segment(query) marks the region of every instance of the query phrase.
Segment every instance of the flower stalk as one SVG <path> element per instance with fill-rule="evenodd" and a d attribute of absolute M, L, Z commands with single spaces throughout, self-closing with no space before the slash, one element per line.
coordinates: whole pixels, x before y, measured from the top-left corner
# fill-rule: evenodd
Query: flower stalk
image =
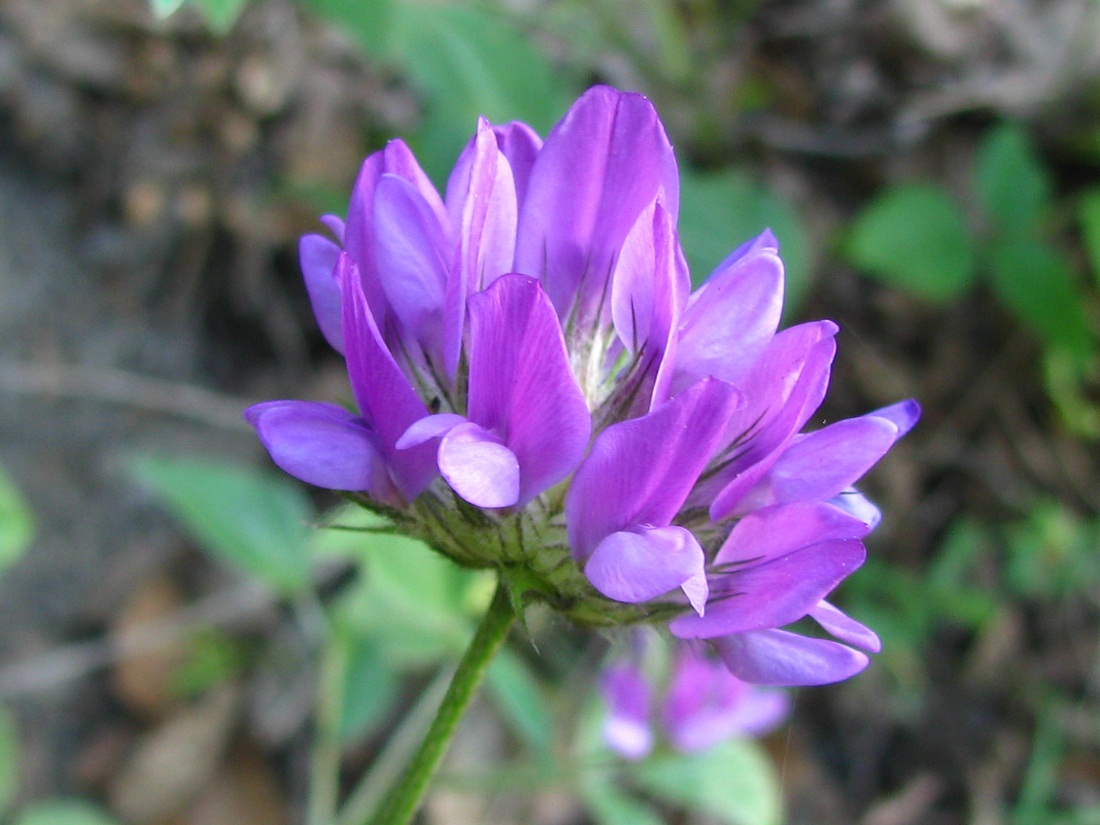
<path fill-rule="evenodd" d="M 470 644 L 460 662 L 428 731 L 401 778 L 389 791 L 368 825 L 406 825 L 412 820 L 465 712 L 469 706 L 493 658 L 505 640 L 516 618 L 505 584 L 499 581 L 491 602 Z"/>

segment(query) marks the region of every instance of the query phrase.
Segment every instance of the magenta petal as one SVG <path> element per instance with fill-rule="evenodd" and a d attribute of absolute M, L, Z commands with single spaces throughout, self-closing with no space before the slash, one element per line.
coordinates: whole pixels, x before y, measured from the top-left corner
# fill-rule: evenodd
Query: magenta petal
<path fill-rule="evenodd" d="M 568 534 L 574 557 L 583 562 L 605 536 L 638 525 L 666 525 L 672 521 L 713 453 L 729 415 L 738 402 L 736 394 L 731 386 L 712 379 L 705 379 L 647 415 L 610 426 L 600 434 L 572 480 L 565 505 Z"/>
<path fill-rule="evenodd" d="M 496 436 L 475 424 L 468 422 L 451 429 L 440 441 L 438 455 L 440 472 L 454 491 L 475 506 L 492 509 L 514 506 L 519 496 L 520 466 L 515 455 Z"/>
<path fill-rule="evenodd" d="M 389 492 L 385 477 L 385 466 L 377 449 L 375 436 L 360 418 L 340 407 L 331 404 L 297 401 L 275 401 L 254 405 L 246 411 L 245 418 L 256 428 L 259 438 L 277 465 L 289 474 L 306 482 L 324 488 L 348 491 L 371 491 L 385 498 Z"/>
<path fill-rule="evenodd" d="M 835 683 L 848 678 L 863 670 L 870 661 L 866 655 L 844 645 L 826 640 L 810 638 L 777 629 L 771 629 L 736 634 L 711 641 L 732 674 L 747 682 L 763 685 L 788 686 L 808 686 Z"/>
<path fill-rule="evenodd" d="M 714 566 L 720 566 L 741 563 L 759 563 L 827 540 L 862 539 L 869 531 L 868 525 L 838 507 L 822 502 L 796 502 L 753 511 L 738 521 L 715 557 Z"/>
<path fill-rule="evenodd" d="M 436 474 L 435 451 L 430 443 L 399 451 L 395 444 L 412 424 L 428 415 L 427 409 L 383 342 L 367 304 L 355 264 L 347 254 L 341 254 L 336 270 L 343 289 L 344 315 L 344 337 L 349 380 L 362 416 L 379 436 L 380 448 L 404 497 L 410 501 L 422 492 Z"/>
<path fill-rule="evenodd" d="M 579 99 L 549 135 L 535 161 L 521 209 L 517 239 L 516 271 L 541 278 L 559 315 L 565 315 L 584 280 L 586 292 L 601 296 L 617 251 L 642 210 L 659 196 L 674 219 L 678 210 L 678 178 L 673 150 L 651 103 L 644 97 L 601 86 L 592 88 Z"/>
<path fill-rule="evenodd" d="M 872 653 L 878 653 L 881 649 L 881 640 L 871 629 L 851 618 L 830 603 L 823 600 L 815 607 L 809 611 L 809 615 L 817 621 L 819 625 L 842 642 Z"/>
<path fill-rule="evenodd" d="M 511 273 L 495 281 L 490 288 L 470 298 L 469 373 L 468 419 L 499 434 L 520 463 L 521 473 L 518 506 L 523 506 L 537 495 L 567 477 L 581 460 L 590 437 L 591 421 L 587 405 L 572 373 L 557 316 L 537 280 Z"/>
<path fill-rule="evenodd" d="M 866 554 L 862 544 L 857 541 L 828 541 L 813 545 L 766 563 L 736 569 L 718 579 L 712 579 L 712 592 L 705 616 L 685 615 L 676 618 L 668 625 L 673 634 L 681 638 L 713 638 L 746 631 L 780 627 L 801 619 L 846 577 L 863 563 Z"/>
<path fill-rule="evenodd" d="M 299 243 L 299 257 L 306 287 L 317 322 L 327 342 L 338 352 L 343 352 L 342 301 L 340 286 L 335 275 L 335 267 L 341 250 L 336 244 L 320 235 L 310 234 L 302 237 Z"/>
<path fill-rule="evenodd" d="M 691 532 L 681 527 L 640 528 L 613 533 L 602 540 L 592 553 L 584 569 L 585 575 L 597 590 L 609 598 L 626 603 L 643 602 L 669 592 L 689 582 L 696 584 L 702 576 L 705 563 L 704 552 Z M 694 587 L 693 607 L 700 612 L 706 598 L 704 577 L 702 591 Z"/>
<path fill-rule="evenodd" d="M 783 297 L 783 266 L 777 254 L 769 250 L 762 250 L 738 261 L 728 269 L 720 270 L 693 296 L 683 316 L 677 350 L 677 367 L 695 379 L 710 375 L 732 383 L 741 378 L 761 355 L 774 336 L 780 319 Z"/>

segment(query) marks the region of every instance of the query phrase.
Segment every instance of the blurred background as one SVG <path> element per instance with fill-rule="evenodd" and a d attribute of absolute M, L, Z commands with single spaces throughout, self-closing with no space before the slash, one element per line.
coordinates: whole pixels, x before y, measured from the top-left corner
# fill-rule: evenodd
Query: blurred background
<path fill-rule="evenodd" d="M 860 485 L 884 510 L 866 566 L 841 587 L 838 603 L 882 634 L 885 648 L 865 673 L 840 686 L 798 691 L 788 723 L 761 743 L 728 752 L 725 768 L 685 762 L 633 767 L 602 757 L 590 767 L 597 664 L 611 641 L 535 615 L 531 643 L 514 645 L 469 718 L 422 821 L 612 825 L 647 822 L 836 825 L 1087 825 L 1100 823 L 1100 394 L 1097 353 L 1100 271 L 1100 3 L 1080 0 L 193 0 L 0 0 L 0 798 L 5 821 L 39 825 L 290 825 L 325 809 L 308 779 L 342 763 L 341 795 L 384 756 L 465 638 L 486 593 L 484 583 L 417 554 L 365 553 L 373 539 L 309 526 L 333 520 L 336 503 L 274 474 L 239 411 L 256 399 L 344 397 L 343 366 L 316 331 L 298 272 L 296 242 L 324 210 L 342 214 L 361 159 L 394 135 L 407 139 L 438 186 L 482 113 L 495 122 L 524 119 L 544 135 L 575 96 L 597 81 L 647 93 L 663 117 L 684 174 L 681 238 L 697 284 L 731 248 L 769 226 L 778 234 L 790 281 L 786 323 L 828 317 L 842 326 L 832 388 L 817 425 L 915 396 L 925 418 Z"/>

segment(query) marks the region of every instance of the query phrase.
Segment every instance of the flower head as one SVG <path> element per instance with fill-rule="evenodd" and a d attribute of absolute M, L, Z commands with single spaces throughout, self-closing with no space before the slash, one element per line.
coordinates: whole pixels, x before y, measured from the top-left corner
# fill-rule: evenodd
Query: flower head
<path fill-rule="evenodd" d="M 309 234 L 299 246 L 305 281 L 321 331 L 346 360 L 354 409 L 319 402 L 277 401 L 256 405 L 245 413 L 278 466 L 308 483 L 345 492 L 462 565 L 497 569 L 516 597 L 542 600 L 579 622 L 600 626 L 666 620 L 674 634 L 712 647 L 737 677 L 766 684 L 813 684 L 841 680 L 863 668 L 879 640 L 823 599 L 864 560 L 862 540 L 879 516 L 852 486 L 915 422 L 920 409 L 911 401 L 803 434 L 826 391 L 838 327 L 824 320 L 779 331 L 784 267 L 769 231 L 737 248 L 694 294 L 677 236 L 678 180 L 673 150 L 652 105 L 642 96 L 596 86 L 579 99 L 544 141 L 521 122 L 496 127 L 482 120 L 439 196 L 404 143 L 396 140 L 364 161 L 345 220 L 323 218 L 332 238 Z M 808 617 L 839 641 L 803 636 L 779 628 Z"/>
<path fill-rule="evenodd" d="M 661 646 L 650 636 L 634 634 L 629 652 L 612 657 L 601 673 L 600 688 L 606 711 L 602 727 L 604 740 L 614 750 L 627 759 L 638 759 L 648 755 L 659 736 L 677 750 L 688 752 L 702 751 L 730 737 L 752 737 L 766 734 L 782 722 L 790 710 L 789 696 L 781 689 L 760 687 L 746 683 L 731 674 L 721 662 L 682 643 L 676 645 L 671 661 L 658 655 Z"/>

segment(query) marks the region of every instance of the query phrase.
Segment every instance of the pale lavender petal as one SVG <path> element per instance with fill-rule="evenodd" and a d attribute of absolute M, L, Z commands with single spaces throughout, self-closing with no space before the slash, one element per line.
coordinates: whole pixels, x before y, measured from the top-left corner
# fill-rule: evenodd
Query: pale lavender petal
<path fill-rule="evenodd" d="M 697 583 L 703 572 L 705 563 L 704 552 L 691 532 L 681 527 L 639 528 L 613 533 L 602 540 L 593 551 L 584 569 L 585 575 L 597 590 L 607 597 L 621 602 L 636 603 L 649 600 L 680 587 L 687 582 Z M 692 606 L 701 612 L 707 592 L 695 589 Z"/>
<path fill-rule="evenodd" d="M 721 262 L 717 266 L 700 289 L 705 289 L 715 274 L 737 264 L 741 259 L 746 258 L 762 250 L 768 250 L 774 253 L 779 253 L 779 244 L 777 239 L 770 229 L 765 229 L 761 234 L 741 244 Z"/>
<path fill-rule="evenodd" d="M 496 280 L 488 289 L 470 298 L 468 419 L 499 434 L 520 463 L 521 473 L 517 505 L 522 507 L 540 493 L 567 477 L 582 458 L 590 436 L 591 420 L 587 405 L 572 372 L 557 316 L 537 280 L 512 273 Z"/>
<path fill-rule="evenodd" d="M 839 643 L 802 636 L 782 630 L 771 629 L 737 634 L 711 641 L 732 674 L 743 680 L 754 684 L 795 687 L 828 684 L 844 680 L 863 670 L 870 661 L 865 654 Z"/>
<path fill-rule="evenodd" d="M 519 496 L 520 482 L 520 466 L 515 455 L 498 437 L 470 421 L 450 429 L 440 442 L 438 453 L 439 470 L 452 489 L 467 501 L 475 506 L 492 509 L 514 506 Z"/>
<path fill-rule="evenodd" d="M 349 380 L 362 416 L 379 436 L 379 449 L 390 467 L 398 487 L 405 498 L 411 501 L 428 485 L 437 472 L 434 446 L 428 443 L 405 450 L 397 450 L 396 443 L 412 424 L 428 415 L 428 411 L 385 345 L 366 302 L 357 268 L 348 254 L 341 254 L 337 266 L 337 275 L 343 290 L 344 318 L 344 339 Z"/>
<path fill-rule="evenodd" d="M 809 615 L 823 628 L 842 642 L 875 654 L 881 650 L 881 640 L 872 630 L 861 623 L 851 618 L 830 603 L 823 600 L 815 607 L 809 611 Z"/>
<path fill-rule="evenodd" d="M 640 759 L 649 753 L 653 745 L 653 734 L 649 723 L 651 696 L 649 683 L 641 669 L 632 663 L 620 662 L 608 667 L 601 676 L 600 689 L 608 711 L 603 727 L 604 739 L 611 748 L 627 759 Z"/>
<path fill-rule="evenodd" d="M 348 491 L 370 491 L 386 501 L 391 493 L 383 460 L 377 448 L 377 439 L 361 418 L 336 405 L 301 401 L 275 401 L 254 405 L 245 412 L 245 419 L 256 428 L 260 440 L 278 466 L 294 477 L 320 487 Z"/>
<path fill-rule="evenodd" d="M 868 525 L 838 507 L 822 502 L 794 502 L 753 511 L 738 521 L 715 557 L 713 566 L 720 567 L 735 564 L 758 563 L 828 540 L 862 539 L 869 531 Z"/>
<path fill-rule="evenodd" d="M 652 104 L 644 97 L 601 86 L 592 88 L 579 99 L 549 135 L 535 161 L 520 214 L 516 255 L 516 271 L 541 278 L 559 315 L 565 316 L 584 280 L 584 292 L 601 296 L 619 246 L 643 209 L 659 196 L 673 218 L 678 212 L 678 178 L 672 148 Z"/>
<path fill-rule="evenodd" d="M 673 619 L 669 625 L 671 632 L 679 638 L 713 638 L 734 633 L 780 627 L 803 618 L 846 577 L 863 563 L 867 554 L 859 541 L 828 541 L 813 545 L 766 563 L 737 568 L 711 583 L 711 596 L 704 616 L 686 614 Z"/>
<path fill-rule="evenodd" d="M 872 415 L 838 422 L 815 432 L 796 438 L 774 463 L 767 476 L 756 488 L 749 492 L 739 506 L 740 511 L 791 501 L 832 498 L 847 489 L 878 461 L 895 442 L 898 430 L 892 421 Z"/>
<path fill-rule="evenodd" d="M 830 503 L 850 514 L 864 523 L 872 530 L 880 523 L 882 517 L 879 508 L 863 495 L 853 488 L 848 488 L 829 500 Z"/>
<path fill-rule="evenodd" d="M 418 341 L 425 350 L 442 355 L 441 328 L 449 262 L 449 254 L 443 229 L 429 205 L 412 184 L 400 177 L 388 173 L 381 176 L 376 185 L 374 211 L 376 253 L 382 288 L 391 309 L 414 340 Z"/>
<path fill-rule="evenodd" d="M 715 273 L 704 289 L 696 293 L 689 303 L 682 320 L 677 351 L 677 367 L 693 379 L 709 375 L 734 383 L 744 375 L 765 350 L 775 334 L 782 310 L 783 292 L 783 266 L 777 254 L 769 250 L 760 250 Z"/>
<path fill-rule="evenodd" d="M 723 721 L 729 728 L 732 734 L 750 737 L 763 736 L 775 729 L 788 717 L 791 707 L 790 695 L 785 691 L 753 685 L 743 699 Z"/>
<path fill-rule="evenodd" d="M 569 538 L 574 557 L 583 562 L 606 535 L 638 525 L 666 526 L 673 520 L 715 449 L 727 418 L 738 402 L 733 387 L 713 379 L 705 379 L 645 416 L 611 425 L 599 435 L 574 477 L 566 497 L 565 508 Z"/>
<path fill-rule="evenodd" d="M 397 449 L 402 450 L 419 445 L 433 438 L 440 438 L 456 426 L 467 422 L 466 417 L 452 413 L 443 413 L 428 416 L 413 423 L 397 441 L 395 445 Z"/>
<path fill-rule="evenodd" d="M 335 267 L 341 250 L 339 246 L 321 235 L 309 234 L 302 237 L 299 243 L 299 257 L 306 287 L 316 319 L 321 331 L 329 345 L 338 352 L 343 352 L 342 307 L 341 289 L 335 274 Z"/>

